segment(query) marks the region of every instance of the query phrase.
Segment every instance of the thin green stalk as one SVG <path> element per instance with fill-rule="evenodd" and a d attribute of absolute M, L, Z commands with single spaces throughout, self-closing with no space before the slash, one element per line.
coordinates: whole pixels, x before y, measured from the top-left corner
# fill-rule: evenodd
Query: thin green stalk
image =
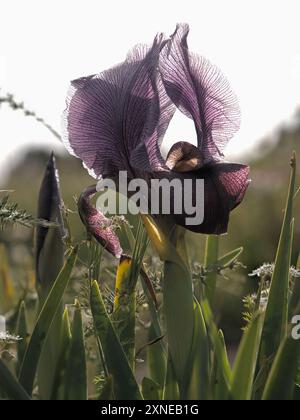
<path fill-rule="evenodd" d="M 205 262 L 204 264 L 206 268 L 217 264 L 219 253 L 219 236 L 208 235 L 207 237 L 205 255 Z M 217 269 L 206 275 L 205 281 L 206 285 L 205 287 L 206 295 L 212 307 L 213 306 L 215 294 L 217 279 Z"/>

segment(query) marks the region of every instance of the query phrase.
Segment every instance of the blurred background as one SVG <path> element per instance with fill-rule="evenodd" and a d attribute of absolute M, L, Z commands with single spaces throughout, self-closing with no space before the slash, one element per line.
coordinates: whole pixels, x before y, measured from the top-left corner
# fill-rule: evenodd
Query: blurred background
<path fill-rule="evenodd" d="M 190 23 L 190 49 L 205 56 L 222 69 L 239 98 L 242 112 L 241 129 L 228 146 L 227 159 L 250 164 L 252 183 L 244 202 L 232 215 L 229 233 L 221 239 L 223 253 L 241 246 L 245 247 L 241 260 L 245 267 L 227 278 L 221 278 L 219 284 L 220 297 L 218 301 L 221 320 L 230 334 L 240 328 L 240 320 L 237 316 L 237 306 L 242 313 L 242 297 L 256 287 L 256 280 L 248 278 L 248 273 L 265 262 L 273 262 L 280 231 L 289 176 L 289 159 L 294 149 L 300 159 L 300 55 L 299 30 L 300 3 L 296 0 L 261 1 L 255 0 L 211 0 L 185 1 L 171 0 L 143 2 L 135 0 L 104 2 L 89 0 L 70 1 L 2 0 L 0 7 L 0 99 L 13 92 L 18 103 L 24 101 L 25 109 L 32 110 L 60 133 L 60 120 L 70 79 L 96 73 L 123 60 L 128 50 L 137 43 L 150 43 L 157 31 L 172 33 L 177 22 L 184 21 Z M 68 156 L 57 137 L 34 117 L 24 115 L 24 109 L 17 110 L 0 100 L 0 189 L 12 190 L 11 199 L 35 215 L 40 184 L 51 150 L 55 151 L 60 174 L 63 198 L 69 208 L 75 210 L 74 196 L 79 195 L 82 189 L 93 182 L 77 159 Z M 10 251 L 9 255 L 11 266 L 16 268 L 25 266 L 33 271 L 33 231 L 26 229 L 0 231 L 0 240 Z M 168 135 L 167 141 L 186 140 L 191 131 L 188 121 L 181 120 Z M 191 255 L 196 261 L 202 262 L 204 237 L 191 235 Z M 84 233 L 78 216 L 75 212 L 70 217 L 75 237 L 83 237 Z M 296 224 L 294 264 L 300 247 L 300 224 Z M 299 202 L 295 212 L 300 210 Z"/>

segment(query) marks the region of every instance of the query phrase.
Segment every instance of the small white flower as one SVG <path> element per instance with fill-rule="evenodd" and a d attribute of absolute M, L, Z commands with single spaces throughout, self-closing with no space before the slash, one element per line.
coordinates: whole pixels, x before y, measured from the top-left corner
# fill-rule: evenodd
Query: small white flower
<path fill-rule="evenodd" d="M 275 265 L 273 264 L 268 263 L 264 263 L 262 266 L 255 270 L 250 274 L 248 275 L 251 277 L 255 277 L 255 276 L 259 277 L 270 276 L 273 274 L 274 268 Z"/>
<path fill-rule="evenodd" d="M 17 336 L 10 334 L 7 332 L 0 331 L 0 342 L 7 343 L 14 343 L 19 341 L 22 339 L 18 336 Z"/>
<path fill-rule="evenodd" d="M 259 277 L 263 277 L 267 276 L 271 277 L 274 271 L 275 265 L 274 263 L 264 263 L 263 265 L 255 270 L 250 274 L 248 275 L 251 277 L 255 277 L 255 276 Z M 293 278 L 300 278 L 300 270 L 292 266 L 290 269 L 290 277 Z"/>

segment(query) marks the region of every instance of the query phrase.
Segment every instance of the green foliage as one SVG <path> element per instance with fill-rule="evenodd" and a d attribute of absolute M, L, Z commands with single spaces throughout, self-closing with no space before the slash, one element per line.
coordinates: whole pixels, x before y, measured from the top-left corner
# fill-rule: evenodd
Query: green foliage
<path fill-rule="evenodd" d="M 5 330 L 0 330 L 0 398 L 15 400 L 45 399 L 58 400 L 181 400 L 185 399 L 206 400 L 299 400 L 300 340 L 296 340 L 293 334 L 292 316 L 300 314 L 300 295 L 299 270 L 291 267 L 294 230 L 293 208 L 296 197 L 294 193 L 296 185 L 296 160 L 293 156 L 291 178 L 282 230 L 274 264 L 264 265 L 253 273 L 260 278 L 257 291 L 245 298 L 247 324 L 244 328 L 232 368 L 228 356 L 230 350 L 226 336 L 219 328 L 214 310 L 218 283 L 231 269 L 239 267 L 238 259 L 244 248 L 238 248 L 220 257 L 220 242 L 218 237 L 208 237 L 204 262 L 191 261 L 185 241 L 185 232 L 180 228 L 175 228 L 165 219 L 154 220 L 146 215 L 142 217 L 145 229 L 141 223 L 133 231 L 126 224 L 130 255 L 122 257 L 118 263 L 102 258 L 102 249 L 87 237 L 80 241 L 80 255 L 77 259 L 78 247 L 69 235 L 67 244 L 61 230 L 53 231 L 47 226 L 38 227 L 36 284 L 40 300 L 40 310 L 32 310 L 38 302 L 31 302 L 36 290 L 27 288 L 20 295 L 11 275 L 5 248 L 0 246 L 0 260 L 1 282 L 0 311 L 5 314 Z M 61 226 L 61 201 L 56 187 L 48 197 L 49 185 L 45 183 L 41 193 L 53 203 L 49 207 L 40 199 L 40 207 L 50 214 L 44 218 Z M 143 372 L 144 379 L 139 383 L 140 372 L 137 358 L 147 357 L 148 372 Z M 56 346 L 56 356 L 51 366 L 51 374 L 47 372 L 46 359 L 41 358 L 43 354 L 53 355 L 53 342 Z M 69 248 L 64 266 L 60 271 L 64 247 Z M 61 259 L 52 259 L 54 247 L 60 250 Z M 149 240 L 162 262 L 155 262 Z M 44 179 L 53 181 L 54 172 L 50 170 Z M 41 382 L 48 383 L 47 393 Z M 16 332 L 16 337 L 9 333 L 6 329 Z M 103 272 L 108 277 L 103 285 Z M 16 360 L 7 356 L 16 353 Z M 46 369 L 37 370 L 42 363 Z M 195 273 L 190 269 L 196 265 L 197 269 Z M 45 284 L 41 279 L 50 279 Z"/>
<path fill-rule="evenodd" d="M 213 264 L 218 260 L 219 252 L 219 236 L 208 236 L 206 241 L 205 260 L 205 267 L 207 268 Z M 211 270 L 211 272 L 207 273 L 206 278 L 206 294 L 208 299 L 211 303 L 215 295 L 215 292 L 217 280 L 217 274 L 216 270 Z"/>
<path fill-rule="evenodd" d="M 161 400 L 161 396 L 162 390 L 160 386 L 149 378 L 144 377 L 142 381 L 142 393 L 145 400 L 156 401 Z"/>
<path fill-rule="evenodd" d="M 8 398 L 12 400 L 30 400 L 29 396 L 24 389 L 1 359 L 0 360 L 0 389 L 4 391 Z"/>
<path fill-rule="evenodd" d="M 63 205 L 61 197 L 58 171 L 56 167 L 55 157 L 51 153 L 44 175 L 39 192 L 37 217 L 46 220 L 57 225 L 56 229 L 48 228 L 44 226 L 37 226 L 35 233 L 35 250 L 36 286 L 39 297 L 39 306 L 42 307 L 64 263 L 64 247 L 65 232 L 62 213 Z M 38 384 L 41 397 L 45 400 L 50 400 L 53 385 L 56 366 L 58 359 L 58 344 L 63 308 L 62 302 L 57 312 L 47 335 L 43 349 L 40 357 L 38 369 Z M 49 260 L 52 261 L 49 267 Z"/>
<path fill-rule="evenodd" d="M 71 251 L 62 270 L 58 276 L 40 313 L 33 332 L 31 336 L 25 356 L 22 365 L 19 378 L 20 382 L 27 392 L 31 395 L 33 390 L 35 376 L 40 356 L 43 348 L 43 344 L 47 336 L 48 332 L 64 294 L 77 258 L 77 248 Z"/>
<path fill-rule="evenodd" d="M 293 213 L 293 206 L 295 190 L 296 168 L 296 159 L 293 155 L 292 162 L 292 170 L 289 190 L 282 230 L 277 252 L 268 301 L 265 318 L 262 341 L 262 357 L 267 360 L 275 355 L 282 339 L 285 339 L 287 333 L 288 317 L 288 302 L 289 282 L 290 278 L 289 274 L 290 270 L 294 228 Z"/>
<path fill-rule="evenodd" d="M 9 201 L 9 195 L 5 195 L 0 198 L 0 229 L 4 229 L 8 225 L 18 225 L 29 228 L 36 226 L 41 226 L 47 228 L 52 227 L 52 228 L 57 226 L 56 224 L 42 219 L 36 218 L 31 215 L 25 210 L 19 209 L 18 204 Z"/>
<path fill-rule="evenodd" d="M 254 383 L 257 360 L 260 346 L 262 329 L 262 324 L 263 318 L 261 314 L 257 314 L 255 318 L 251 322 L 249 328 L 246 330 L 237 355 L 233 372 L 231 391 L 231 397 L 235 400 L 250 400 L 252 396 L 253 383 Z"/>
<path fill-rule="evenodd" d="M 118 338 L 117 334 L 106 310 L 98 284 L 95 280 L 91 286 L 91 307 L 93 318 L 95 331 L 99 340 L 101 348 L 103 352 L 108 373 L 113 377 L 114 394 L 117 399 L 129 400 L 142 399 L 142 397 L 137 383 L 123 348 Z"/>
<path fill-rule="evenodd" d="M 87 400 L 87 372 L 85 348 L 83 326 L 80 303 L 76 300 L 75 305 L 75 309 L 70 347 L 66 364 L 65 381 L 65 400 L 81 401 Z"/>
<path fill-rule="evenodd" d="M 21 302 L 21 303 L 18 316 L 16 333 L 17 335 L 20 339 L 18 343 L 17 344 L 17 371 L 19 372 L 21 368 L 26 352 L 29 333 L 28 328 L 26 317 L 26 309 L 25 302 Z"/>

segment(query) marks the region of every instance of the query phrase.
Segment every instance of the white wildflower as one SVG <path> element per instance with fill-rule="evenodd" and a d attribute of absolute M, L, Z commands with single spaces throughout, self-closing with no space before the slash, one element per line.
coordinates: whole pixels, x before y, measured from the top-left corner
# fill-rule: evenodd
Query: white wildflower
<path fill-rule="evenodd" d="M 265 276 L 271 277 L 274 271 L 275 265 L 274 263 L 264 263 L 263 265 L 255 270 L 250 274 L 249 275 L 250 277 L 254 277 L 256 276 L 261 278 L 262 277 L 267 277 Z M 292 266 L 290 269 L 290 277 L 293 278 L 300 278 L 300 270 Z"/>
<path fill-rule="evenodd" d="M 18 336 L 17 336 L 10 334 L 7 332 L 0 331 L 0 342 L 5 343 L 14 343 L 19 341 L 22 339 Z"/>
<path fill-rule="evenodd" d="M 265 263 L 262 266 L 255 270 L 250 274 L 248 275 L 251 277 L 255 277 L 255 276 L 259 277 L 272 276 L 274 269 L 275 264 Z"/>

